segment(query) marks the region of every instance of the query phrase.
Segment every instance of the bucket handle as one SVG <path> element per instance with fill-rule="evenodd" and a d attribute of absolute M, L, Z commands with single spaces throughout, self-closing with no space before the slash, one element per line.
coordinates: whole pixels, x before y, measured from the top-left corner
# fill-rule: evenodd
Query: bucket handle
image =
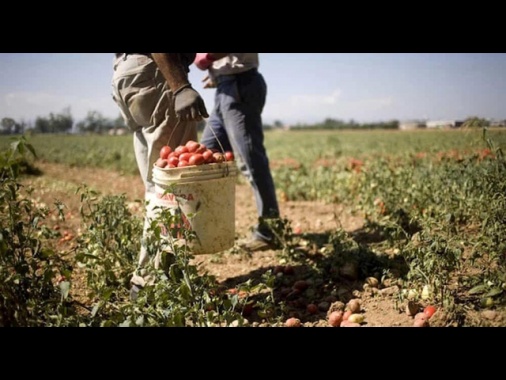
<path fill-rule="evenodd" d="M 221 149 L 223 154 L 225 153 L 224 149 L 214 130 L 212 126 L 213 125 L 208 126 L 210 127 L 211 131 L 213 134 Z"/>
<path fill-rule="evenodd" d="M 181 118 L 177 117 L 177 121 L 175 127 L 173 128 L 171 133 L 169 137 L 166 145 L 170 146 L 170 142 L 172 139 L 174 133 L 180 124 L 180 119 Z"/>

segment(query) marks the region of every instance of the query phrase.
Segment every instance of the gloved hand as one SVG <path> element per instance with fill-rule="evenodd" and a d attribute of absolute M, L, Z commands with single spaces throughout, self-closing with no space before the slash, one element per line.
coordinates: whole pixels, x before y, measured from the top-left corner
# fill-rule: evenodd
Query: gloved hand
<path fill-rule="evenodd" d="M 216 82 L 208 75 L 202 79 L 202 82 L 204 82 L 203 88 L 205 89 L 210 88 L 216 88 Z"/>
<path fill-rule="evenodd" d="M 184 86 L 183 86 L 174 92 L 174 107 L 176 115 L 182 120 L 195 121 L 199 121 L 203 118 L 209 117 L 206 109 L 205 104 L 199 93 L 195 90 L 189 84 Z"/>
<path fill-rule="evenodd" d="M 209 53 L 197 53 L 195 59 L 194 58 L 194 63 L 199 69 L 203 70 L 207 70 L 211 65 L 214 60 L 214 59 L 210 57 Z"/>

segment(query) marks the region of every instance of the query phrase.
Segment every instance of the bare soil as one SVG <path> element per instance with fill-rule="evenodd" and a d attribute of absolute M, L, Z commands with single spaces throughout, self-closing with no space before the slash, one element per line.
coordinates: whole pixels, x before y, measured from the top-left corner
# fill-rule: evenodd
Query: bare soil
<path fill-rule="evenodd" d="M 285 286 L 277 289 L 275 293 L 279 301 L 284 301 L 289 305 L 286 317 L 299 318 L 303 327 L 328 327 L 327 314 L 330 307 L 340 301 L 347 302 L 350 298 L 360 299 L 361 311 L 365 318 L 362 327 L 404 327 L 413 326 L 414 318 L 406 314 L 405 305 L 398 305 L 396 295 L 400 288 L 394 283 L 379 284 L 378 288 L 363 289 L 364 281 L 353 278 L 341 282 L 338 294 L 325 293 L 327 279 L 319 278 L 321 285 L 318 291 L 294 297 L 288 293 L 295 281 L 305 278 L 309 269 L 302 265 L 293 265 L 293 273 L 283 274 Z M 130 202 L 143 199 L 143 185 L 139 176 L 124 175 L 106 170 L 86 168 L 74 168 L 51 163 L 38 162 L 36 167 L 42 171 L 42 175 L 28 177 L 23 181 L 35 188 L 33 198 L 50 206 L 56 198 L 66 205 L 66 222 L 57 227 L 75 236 L 80 233 L 79 200 L 75 192 L 76 188 L 83 183 L 102 194 L 125 194 Z M 340 205 L 311 202 L 286 201 L 280 196 L 280 205 L 282 217 L 291 221 L 292 227 L 304 233 L 321 234 L 342 229 L 357 236 L 365 220 L 353 210 Z M 280 259 L 279 252 L 272 250 L 254 253 L 250 255 L 233 250 L 217 254 L 195 256 L 195 263 L 201 264 L 201 269 L 213 275 L 228 289 L 249 279 L 258 280 L 268 269 L 275 269 L 287 264 Z M 240 180 L 236 186 L 236 236 L 238 240 L 249 236 L 250 227 L 256 222 L 256 211 L 252 192 L 248 184 Z M 506 326 L 506 314 L 504 308 L 491 310 L 469 310 L 466 325 L 477 326 Z M 454 326 L 455 322 L 442 309 L 438 309 L 429 322 L 432 327 Z M 84 285 L 79 283 L 79 279 L 74 279 L 74 292 L 79 293 Z M 314 313 L 308 313 L 307 305 L 311 303 L 317 304 L 318 310 Z M 252 325 L 262 325 L 261 319 L 251 315 Z M 420 310 L 427 305 L 419 304 Z"/>

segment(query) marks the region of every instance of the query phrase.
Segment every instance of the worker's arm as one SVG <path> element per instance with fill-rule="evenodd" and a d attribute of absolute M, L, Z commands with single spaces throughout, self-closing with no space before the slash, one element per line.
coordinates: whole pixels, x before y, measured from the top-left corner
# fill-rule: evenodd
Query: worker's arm
<path fill-rule="evenodd" d="M 197 53 L 194 62 L 197 67 L 202 70 L 205 70 L 209 68 L 213 62 L 227 56 L 230 53 Z"/>
<path fill-rule="evenodd" d="M 186 85 L 190 85 L 187 72 L 184 67 L 179 53 L 151 53 L 151 55 L 161 72 L 165 78 L 170 89 L 174 92 Z"/>
<path fill-rule="evenodd" d="M 151 56 L 166 80 L 169 87 L 173 93 L 174 97 L 174 109 L 176 113 L 181 120 L 200 120 L 209 116 L 206 109 L 204 102 L 199 93 L 193 89 L 189 81 L 187 71 L 183 64 L 179 53 L 151 53 Z"/>

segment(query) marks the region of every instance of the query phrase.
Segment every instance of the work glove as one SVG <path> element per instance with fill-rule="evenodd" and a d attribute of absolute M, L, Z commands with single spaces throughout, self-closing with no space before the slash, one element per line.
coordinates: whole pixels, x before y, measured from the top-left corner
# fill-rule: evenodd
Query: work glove
<path fill-rule="evenodd" d="M 209 117 L 204 102 L 199 93 L 188 84 L 183 86 L 174 92 L 174 109 L 177 116 L 183 121 L 199 121 L 203 118 Z"/>
<path fill-rule="evenodd" d="M 202 70 L 206 70 L 210 67 L 214 60 L 209 55 L 209 53 L 197 53 L 194 60 L 194 63 L 198 68 Z"/>
<path fill-rule="evenodd" d="M 202 82 L 204 82 L 203 88 L 205 89 L 210 88 L 216 88 L 217 86 L 215 81 L 208 75 L 202 79 Z"/>

